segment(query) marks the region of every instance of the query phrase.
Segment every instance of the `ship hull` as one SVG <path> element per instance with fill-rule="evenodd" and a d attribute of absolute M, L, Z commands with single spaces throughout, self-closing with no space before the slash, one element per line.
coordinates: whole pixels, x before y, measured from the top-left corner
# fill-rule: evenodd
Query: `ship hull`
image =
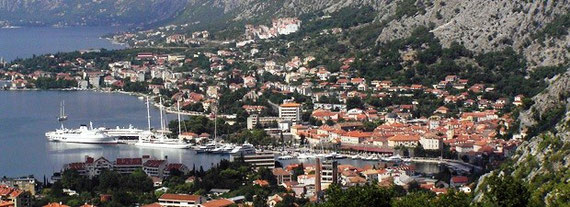
<path fill-rule="evenodd" d="M 61 134 L 51 133 L 46 133 L 46 138 L 47 136 L 48 141 L 57 142 L 73 143 L 86 144 L 118 144 L 116 137 L 108 136 L 92 135 L 94 136 L 73 136 Z"/>
<path fill-rule="evenodd" d="M 149 148 L 160 148 L 179 149 L 187 149 L 191 148 L 191 145 L 185 144 L 180 144 L 162 143 L 151 143 L 139 142 L 134 144 L 136 145 L 134 146 Z"/>

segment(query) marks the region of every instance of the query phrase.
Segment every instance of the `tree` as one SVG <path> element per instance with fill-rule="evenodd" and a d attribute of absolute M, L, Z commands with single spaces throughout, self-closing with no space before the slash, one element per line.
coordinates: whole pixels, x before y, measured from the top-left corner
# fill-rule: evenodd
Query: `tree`
<path fill-rule="evenodd" d="M 306 140 L 306 138 L 305 134 L 301 134 L 300 137 L 300 144 L 301 146 L 305 144 Z"/>
<path fill-rule="evenodd" d="M 433 200 L 433 206 L 440 207 L 461 207 L 468 206 L 471 204 L 472 198 L 468 195 L 462 192 L 457 192 L 452 189 L 451 189 L 446 193 L 437 197 L 437 199 Z"/>
<path fill-rule="evenodd" d="M 304 170 L 303 163 L 300 163 L 302 164 L 298 164 L 300 165 L 292 169 L 292 180 L 297 181 L 297 179 L 299 175 L 303 175 L 304 174 Z"/>
<path fill-rule="evenodd" d="M 355 108 L 364 109 L 364 104 L 362 100 L 360 98 L 356 97 L 352 97 L 347 100 L 347 107 L 349 110 Z"/>
<path fill-rule="evenodd" d="M 363 124 L 364 131 L 369 132 L 375 131 L 373 130 L 379 125 L 375 122 L 365 121 Z"/>
<path fill-rule="evenodd" d="M 517 207 L 518 206 L 527 206 L 529 201 L 530 193 L 526 185 L 522 181 L 511 176 L 510 174 L 505 173 L 501 175 L 494 174 L 486 178 L 484 182 L 485 185 L 481 192 L 483 192 L 483 204 L 489 204 L 492 206 Z"/>
<path fill-rule="evenodd" d="M 411 193 L 401 198 L 395 199 L 392 202 L 392 206 L 395 207 L 416 207 L 420 206 L 427 207 L 431 206 L 432 200 L 435 196 L 434 192 L 430 192 L 420 191 L 421 192 L 417 192 Z"/>
<path fill-rule="evenodd" d="M 426 156 L 426 152 L 422 145 L 420 144 L 418 144 L 414 149 L 414 156 L 417 157 L 424 157 Z"/>
<path fill-rule="evenodd" d="M 386 188 L 380 187 L 373 185 L 369 185 L 353 187 L 349 187 L 348 189 L 344 190 L 338 185 L 332 185 L 325 191 L 327 200 L 321 206 L 328 207 L 356 207 L 365 206 L 388 207 L 390 206 L 390 201 L 392 197 L 400 196 L 401 194 L 394 188 Z"/>

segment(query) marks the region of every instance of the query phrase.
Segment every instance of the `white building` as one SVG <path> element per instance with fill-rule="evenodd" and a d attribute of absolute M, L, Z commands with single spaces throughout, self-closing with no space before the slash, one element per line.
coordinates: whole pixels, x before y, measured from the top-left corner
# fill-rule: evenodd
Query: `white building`
<path fill-rule="evenodd" d="M 197 207 L 201 204 L 206 202 L 205 198 L 199 195 L 176 194 L 175 194 L 164 194 L 157 200 L 159 200 L 159 204 L 164 207 Z"/>
<path fill-rule="evenodd" d="M 443 142 L 441 138 L 436 136 L 421 136 L 419 141 L 423 148 L 427 150 L 439 150 L 443 148 Z"/>
<path fill-rule="evenodd" d="M 300 121 L 300 112 L 301 104 L 295 103 L 284 103 L 279 106 L 279 117 L 283 119 L 292 121 L 293 122 L 297 122 L 299 119 Z"/>

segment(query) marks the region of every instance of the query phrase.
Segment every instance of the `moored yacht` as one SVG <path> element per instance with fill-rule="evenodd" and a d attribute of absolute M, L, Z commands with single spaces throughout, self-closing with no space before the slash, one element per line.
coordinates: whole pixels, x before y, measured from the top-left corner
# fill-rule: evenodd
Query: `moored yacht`
<path fill-rule="evenodd" d="M 167 137 L 166 135 L 158 133 L 151 131 L 144 131 L 143 135 L 139 141 L 135 143 L 135 146 L 153 148 L 160 148 L 183 149 L 187 149 L 191 148 L 192 145 L 184 142 L 178 139 L 172 139 Z"/>
<path fill-rule="evenodd" d="M 75 143 L 92 144 L 117 144 L 118 142 L 116 136 L 110 136 L 106 134 L 100 129 L 94 129 L 91 123 L 89 128 L 85 125 L 81 125 L 79 129 L 67 129 L 62 126 L 61 128 L 54 131 L 50 131 L 45 133 L 46 138 L 50 141 L 59 142 Z"/>
<path fill-rule="evenodd" d="M 199 146 L 196 150 L 197 153 L 204 153 L 209 152 L 216 148 L 216 145 L 214 143 L 210 143 L 210 144 Z"/>
<path fill-rule="evenodd" d="M 242 145 L 235 148 L 231 151 L 230 152 L 231 155 L 236 156 L 244 155 L 255 154 L 256 152 L 256 150 L 254 146 L 250 144 L 246 143 Z"/>
<path fill-rule="evenodd" d="M 168 131 L 165 129 L 165 125 L 163 117 L 163 113 L 162 98 L 160 102 L 161 130 L 157 131 L 152 131 L 150 127 L 150 112 L 149 101 L 147 97 L 147 107 L 148 127 L 148 131 L 144 131 L 142 136 L 140 136 L 138 141 L 134 144 L 135 146 L 153 148 L 160 148 L 183 149 L 189 149 L 192 145 L 185 142 L 179 139 L 175 139 L 169 138 L 165 133 Z"/>

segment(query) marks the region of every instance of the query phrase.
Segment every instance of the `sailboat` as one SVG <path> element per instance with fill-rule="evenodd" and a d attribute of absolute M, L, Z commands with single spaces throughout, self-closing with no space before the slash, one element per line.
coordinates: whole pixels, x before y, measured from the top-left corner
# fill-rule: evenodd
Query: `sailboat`
<path fill-rule="evenodd" d="M 65 115 L 65 103 L 63 100 L 60 104 L 60 112 L 58 117 L 58 121 L 64 121 L 68 119 L 68 117 L 69 116 Z"/>
<path fill-rule="evenodd" d="M 147 97 L 147 113 L 148 127 L 148 131 L 143 132 L 135 146 L 153 148 L 160 148 L 183 149 L 187 149 L 191 147 L 191 144 L 188 144 L 181 140 L 177 139 L 172 139 L 168 137 L 165 133 L 166 132 L 165 125 L 163 117 L 163 110 L 162 99 L 160 99 L 160 110 L 161 126 L 161 130 L 154 132 L 151 130 L 150 123 L 150 112 L 149 101 Z M 180 121 L 180 115 L 179 117 L 179 123 Z"/>

